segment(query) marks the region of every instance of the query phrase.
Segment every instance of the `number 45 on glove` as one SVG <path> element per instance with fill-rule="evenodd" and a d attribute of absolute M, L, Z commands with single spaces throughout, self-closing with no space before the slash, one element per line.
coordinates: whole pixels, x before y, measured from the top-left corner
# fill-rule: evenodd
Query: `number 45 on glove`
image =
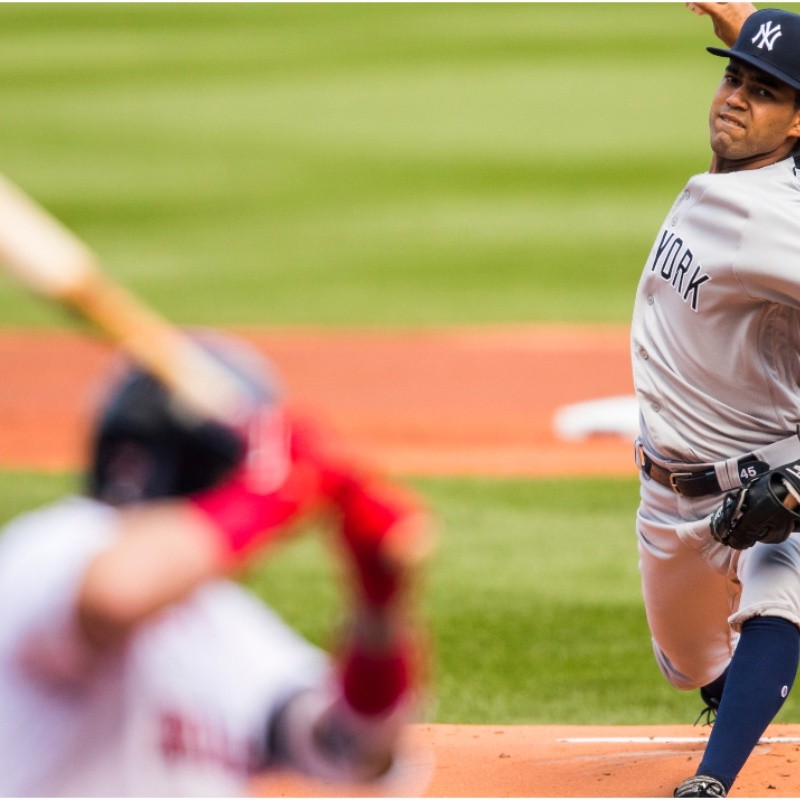
<path fill-rule="evenodd" d="M 800 460 L 764 473 L 745 484 L 742 488 L 726 494 L 722 504 L 712 515 L 710 525 L 712 534 L 717 541 L 734 549 L 741 550 L 748 548 L 759 542 L 775 544 L 785 541 L 791 533 L 800 529 Z"/>

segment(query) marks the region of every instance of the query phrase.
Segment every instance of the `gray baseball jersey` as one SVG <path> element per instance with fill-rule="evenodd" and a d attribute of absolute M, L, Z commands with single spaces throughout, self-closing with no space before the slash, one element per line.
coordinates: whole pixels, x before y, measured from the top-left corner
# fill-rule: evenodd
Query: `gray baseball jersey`
<path fill-rule="evenodd" d="M 792 435 L 800 421 L 800 182 L 793 157 L 764 168 L 724 174 L 705 173 L 692 177 L 678 196 L 656 238 L 638 285 L 631 334 L 634 382 L 642 416 L 642 435 L 645 445 L 663 457 L 680 462 L 716 462 Z"/>

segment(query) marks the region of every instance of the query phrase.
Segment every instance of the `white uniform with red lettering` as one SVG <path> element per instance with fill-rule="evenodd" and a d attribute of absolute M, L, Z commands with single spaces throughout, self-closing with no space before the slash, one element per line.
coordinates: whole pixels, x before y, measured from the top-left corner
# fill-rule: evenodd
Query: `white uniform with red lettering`
<path fill-rule="evenodd" d="M 764 168 L 693 176 L 678 196 L 656 238 L 637 290 L 631 337 L 635 387 L 641 411 L 641 443 L 653 461 L 672 470 L 713 464 L 722 490 L 734 489 L 750 476 L 738 460 L 751 453 L 774 468 L 800 457 L 797 427 L 800 422 L 800 181 L 793 157 Z M 719 507 L 721 493 L 697 498 L 682 497 L 642 475 L 642 498 L 637 523 L 645 604 L 657 658 L 666 677 L 679 688 L 696 688 L 715 679 L 730 659 L 740 625 L 752 616 L 767 614 L 800 623 L 800 548 L 797 533 L 780 545 L 760 545 L 738 552 L 715 542 L 706 526 L 690 526 Z"/>
<path fill-rule="evenodd" d="M 115 538 L 115 510 L 91 500 L 74 497 L 18 518 L 0 538 L 0 796 L 147 796 L 243 794 L 249 774 L 267 761 L 266 733 L 271 715 L 292 692 L 319 682 L 328 664 L 324 654 L 294 633 L 264 606 L 231 581 L 220 580 L 203 586 L 184 602 L 168 608 L 140 626 L 119 649 L 97 654 L 87 648 L 76 625 L 76 593 L 87 563 Z"/>

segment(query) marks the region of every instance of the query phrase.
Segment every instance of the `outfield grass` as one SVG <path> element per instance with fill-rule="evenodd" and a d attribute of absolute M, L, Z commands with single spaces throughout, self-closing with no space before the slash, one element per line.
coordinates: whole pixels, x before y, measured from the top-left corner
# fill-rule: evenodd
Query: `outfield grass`
<path fill-rule="evenodd" d="M 365 4 L 0 4 L 0 91 L 2 168 L 95 245 L 111 272 L 181 323 L 443 324 L 551 320 L 627 322 L 638 274 L 658 225 L 688 174 L 707 168 L 706 108 L 724 63 L 702 50 L 711 41 L 710 26 L 677 3 Z M 18 289 L 1 281 L 0 320 L 16 324 L 52 324 L 62 319 L 37 303 L 20 301 Z"/>
<path fill-rule="evenodd" d="M 633 520 L 638 494 L 635 479 L 582 479 L 579 494 L 570 482 L 542 480 L 425 479 L 414 481 L 440 520 L 439 546 L 428 573 L 424 603 L 425 617 L 434 641 L 434 693 L 425 715 L 429 721 L 459 723 L 648 724 L 692 722 L 701 708 L 695 693 L 679 693 L 662 681 L 653 659 L 639 593 Z M 330 542 L 319 531 L 314 531 L 254 565 L 244 582 L 314 642 L 327 646 L 341 619 L 343 581 Z M 74 476 L 0 472 L 0 521 L 78 485 Z M 778 721 L 800 720 L 800 698 L 791 696 Z"/>

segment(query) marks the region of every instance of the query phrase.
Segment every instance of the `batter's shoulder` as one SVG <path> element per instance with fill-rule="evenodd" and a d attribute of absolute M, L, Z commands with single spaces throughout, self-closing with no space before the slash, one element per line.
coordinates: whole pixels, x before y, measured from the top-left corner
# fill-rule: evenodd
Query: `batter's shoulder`
<path fill-rule="evenodd" d="M 105 543 L 113 535 L 115 514 L 114 510 L 107 506 L 86 498 L 74 496 L 61 499 L 47 506 L 23 513 L 7 524 L 0 536 L 0 565 L 19 558 L 28 561 L 59 559 L 59 554 L 66 555 L 75 549 L 78 542 L 85 542 L 87 547 L 95 547 Z"/>

